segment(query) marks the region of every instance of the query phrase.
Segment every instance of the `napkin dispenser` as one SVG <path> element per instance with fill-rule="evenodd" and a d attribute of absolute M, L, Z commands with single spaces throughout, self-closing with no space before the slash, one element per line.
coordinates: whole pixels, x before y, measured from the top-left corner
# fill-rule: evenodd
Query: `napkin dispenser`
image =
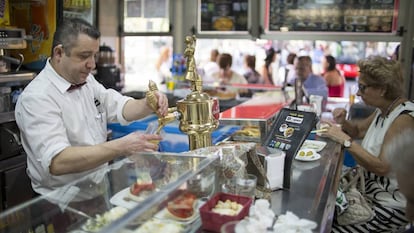
<path fill-rule="evenodd" d="M 271 190 L 275 190 L 283 188 L 284 172 L 284 166 L 286 153 L 279 149 L 264 146 L 260 146 L 256 148 L 256 155 L 248 156 L 248 164 L 246 167 L 248 173 L 257 175 L 257 186 L 270 188 Z M 262 173 L 253 161 L 254 157 L 252 156 L 256 156 L 264 168 L 263 172 L 270 184 L 268 184 Z"/>

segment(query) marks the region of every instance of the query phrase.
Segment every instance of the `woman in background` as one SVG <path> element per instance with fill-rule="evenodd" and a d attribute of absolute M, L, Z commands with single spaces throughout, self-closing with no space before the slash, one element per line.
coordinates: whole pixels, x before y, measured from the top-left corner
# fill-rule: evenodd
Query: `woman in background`
<path fill-rule="evenodd" d="M 246 55 L 244 61 L 244 65 L 246 69 L 246 73 L 245 71 L 244 76 L 245 77 L 248 83 L 256 84 L 260 84 L 263 83 L 263 79 L 260 74 L 259 74 L 255 68 L 256 64 L 256 57 L 253 55 Z"/>
<path fill-rule="evenodd" d="M 336 61 L 334 57 L 330 55 L 326 55 L 323 60 L 322 63 L 324 70 L 323 76 L 326 81 L 328 88 L 328 96 L 331 97 L 343 97 L 344 95 L 345 83 L 345 78 L 341 75 L 340 71 L 336 68 Z"/>
<path fill-rule="evenodd" d="M 297 56 L 295 53 L 289 53 L 286 59 L 286 65 L 279 68 L 279 77 L 282 77 L 283 81 L 283 86 L 293 86 L 295 81 L 296 73 L 295 69 L 294 62 Z"/>
<path fill-rule="evenodd" d="M 271 48 L 267 50 L 266 53 L 265 63 L 262 68 L 262 75 L 264 82 L 264 84 L 270 84 L 274 85 L 273 78 L 273 71 L 272 64 L 276 59 L 277 54 L 275 50 L 272 48 Z"/>
<path fill-rule="evenodd" d="M 172 58 L 171 49 L 168 47 L 162 47 L 160 51 L 160 53 L 159 57 L 156 62 L 155 66 L 159 76 L 159 79 L 161 83 L 165 83 L 167 81 L 165 80 L 169 78 L 172 76 L 171 72 L 172 62 Z"/>
<path fill-rule="evenodd" d="M 241 75 L 231 69 L 232 65 L 232 57 L 230 54 L 226 53 L 221 53 L 218 58 L 218 62 L 220 69 L 220 71 L 214 75 L 215 79 L 223 86 L 227 85 L 236 84 L 247 84 L 247 80 Z M 229 86 L 228 86 L 224 88 L 220 88 L 220 94 L 232 95 L 236 96 L 238 92 L 239 93 L 247 93 L 247 89 L 241 89 Z"/>

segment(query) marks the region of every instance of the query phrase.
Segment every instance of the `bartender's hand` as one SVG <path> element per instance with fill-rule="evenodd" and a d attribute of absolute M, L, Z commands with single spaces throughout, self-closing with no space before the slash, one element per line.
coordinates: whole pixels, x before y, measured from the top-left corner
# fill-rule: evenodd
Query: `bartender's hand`
<path fill-rule="evenodd" d="M 328 122 L 323 122 L 326 123 L 326 127 L 325 125 L 324 129 L 328 130 L 321 135 L 328 137 L 334 141 L 338 143 L 343 144 L 344 141 L 351 139 L 351 137 L 341 130 L 343 129 L 334 123 Z"/>
<path fill-rule="evenodd" d="M 168 100 L 167 96 L 163 93 L 159 91 L 156 91 L 155 94 L 158 100 L 158 113 L 163 116 L 166 116 L 168 113 Z"/>
<path fill-rule="evenodd" d="M 347 113 L 346 109 L 342 108 L 336 108 L 335 110 L 334 108 L 332 115 L 333 113 L 333 117 L 335 121 L 335 122 L 342 125 L 345 122 Z"/>
<path fill-rule="evenodd" d="M 123 149 L 124 154 L 130 155 L 139 152 L 143 152 L 156 151 L 158 150 L 158 142 L 162 140 L 161 136 L 157 134 L 144 134 L 137 132 L 133 132 L 119 139 L 123 141 L 122 143 Z"/>

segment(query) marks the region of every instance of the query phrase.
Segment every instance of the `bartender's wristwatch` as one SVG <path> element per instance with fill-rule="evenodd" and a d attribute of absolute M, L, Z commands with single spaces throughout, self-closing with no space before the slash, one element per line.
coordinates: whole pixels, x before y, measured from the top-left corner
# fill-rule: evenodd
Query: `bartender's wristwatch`
<path fill-rule="evenodd" d="M 344 148 L 348 148 L 351 147 L 352 141 L 352 139 L 347 139 L 349 140 L 345 140 L 343 143 Z"/>

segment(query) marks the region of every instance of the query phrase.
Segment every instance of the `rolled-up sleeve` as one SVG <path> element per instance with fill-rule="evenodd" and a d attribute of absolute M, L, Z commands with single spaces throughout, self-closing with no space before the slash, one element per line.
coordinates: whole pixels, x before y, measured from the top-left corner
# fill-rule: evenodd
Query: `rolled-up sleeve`
<path fill-rule="evenodd" d="M 49 168 L 52 158 L 71 144 L 67 137 L 66 130 L 62 122 L 62 118 L 58 104 L 47 98 L 43 95 L 35 96 L 37 95 L 21 95 L 22 100 L 16 109 L 16 120 L 23 133 L 22 139 L 25 146 L 25 150 L 29 150 L 29 153 L 38 161 L 41 165 L 43 173 L 49 174 Z"/>

